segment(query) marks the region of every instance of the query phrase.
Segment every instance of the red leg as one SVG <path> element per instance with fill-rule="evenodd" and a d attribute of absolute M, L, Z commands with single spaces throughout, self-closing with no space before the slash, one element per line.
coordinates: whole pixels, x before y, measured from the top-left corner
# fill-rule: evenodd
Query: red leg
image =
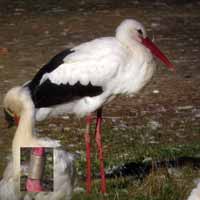
<path fill-rule="evenodd" d="M 86 118 L 86 131 L 85 135 L 86 151 L 86 159 L 87 163 L 86 176 L 86 189 L 87 193 L 90 193 L 91 191 L 91 165 L 90 150 L 90 126 L 92 118 L 91 115 L 88 115 Z"/>
<path fill-rule="evenodd" d="M 32 150 L 31 154 L 35 156 L 38 161 L 34 160 L 31 161 L 31 165 L 38 165 L 39 162 L 39 169 L 38 166 L 32 166 L 30 167 L 31 169 L 39 170 L 40 173 L 32 171 L 32 170 L 29 172 L 29 176 L 26 182 L 26 190 L 29 192 L 39 192 L 43 191 L 43 189 L 41 183 L 41 179 L 43 164 L 42 164 L 44 160 L 44 148 L 42 147 L 34 147 L 36 148 L 32 148 Z"/>
<path fill-rule="evenodd" d="M 98 149 L 98 154 L 100 163 L 100 167 L 101 183 L 101 191 L 102 193 L 106 193 L 106 181 L 104 168 L 103 151 L 102 143 L 101 132 L 102 115 L 102 109 L 99 109 L 97 112 L 97 116 L 96 133 L 96 141 Z"/>

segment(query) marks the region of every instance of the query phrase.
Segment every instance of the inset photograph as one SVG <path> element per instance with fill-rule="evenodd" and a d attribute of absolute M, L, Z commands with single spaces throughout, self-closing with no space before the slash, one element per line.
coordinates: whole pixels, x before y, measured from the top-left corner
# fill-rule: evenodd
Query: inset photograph
<path fill-rule="evenodd" d="M 33 192 L 41 192 L 52 191 L 53 193 L 53 170 L 54 166 L 53 159 L 53 148 L 35 147 L 24 147 L 20 149 L 20 165 L 21 169 L 20 184 L 20 191 Z"/>

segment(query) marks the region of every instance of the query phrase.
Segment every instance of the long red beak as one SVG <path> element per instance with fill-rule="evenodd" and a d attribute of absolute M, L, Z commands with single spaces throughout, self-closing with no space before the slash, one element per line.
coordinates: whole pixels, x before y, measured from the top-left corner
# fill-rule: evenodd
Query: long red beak
<path fill-rule="evenodd" d="M 146 38 L 142 38 L 142 44 L 149 49 L 150 49 L 150 50 L 152 53 L 153 54 L 158 58 L 167 66 L 169 70 L 174 71 L 175 71 L 175 69 L 173 65 L 168 59 L 159 49 L 147 36 Z"/>

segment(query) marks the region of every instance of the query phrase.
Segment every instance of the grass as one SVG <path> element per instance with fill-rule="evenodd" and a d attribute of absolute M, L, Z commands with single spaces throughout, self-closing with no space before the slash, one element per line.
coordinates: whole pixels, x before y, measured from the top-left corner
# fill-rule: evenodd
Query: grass
<path fill-rule="evenodd" d="M 172 169 L 172 173 L 168 168 L 156 169 L 156 168 L 148 175 L 143 179 L 139 180 L 134 177 L 123 177 L 107 180 L 107 188 L 108 194 L 104 195 L 100 194 L 100 180 L 95 179 L 93 183 L 93 190 L 91 196 L 84 193 L 80 194 L 74 194 L 73 200 L 79 199 L 82 200 L 103 200 L 101 199 L 110 200 L 163 200 L 184 200 L 195 185 L 193 181 L 195 178 L 200 176 L 200 170 L 194 169 L 189 165 L 180 168 L 176 169 Z M 195 142 L 187 144 L 171 143 L 160 141 L 155 144 L 148 144 L 148 138 L 144 142 L 142 138 L 147 132 L 150 137 L 157 132 L 145 129 L 138 131 L 129 130 L 121 131 L 113 131 L 113 130 L 104 128 L 103 132 L 104 134 L 104 144 L 105 166 L 107 168 L 129 162 L 141 162 L 147 160 L 157 161 L 158 160 L 169 160 L 181 157 L 188 156 L 194 157 L 199 156 L 200 148 L 199 142 Z M 97 152 L 92 152 L 92 174 L 97 174 L 99 170 L 99 164 Z M 79 174 L 84 174 L 85 170 L 85 155 L 84 152 L 77 164 Z M 82 187 L 85 187 L 82 179 L 80 182 Z M 94 145 L 92 149 L 95 149 Z"/>
<path fill-rule="evenodd" d="M 178 200 L 185 199 L 188 194 L 188 189 L 193 185 L 191 181 L 192 176 L 188 177 L 188 169 L 182 169 L 183 173 L 178 179 L 172 176 L 164 170 L 160 170 L 152 173 L 143 180 L 134 180 L 130 178 L 119 178 L 115 180 L 109 180 L 107 183 L 108 187 L 107 188 L 109 192 L 108 194 L 104 196 L 99 193 L 99 183 L 97 182 L 94 183 L 93 191 L 91 195 L 84 194 L 74 194 L 73 199 L 78 199 L 82 200 L 89 199 L 102 200 L 100 199 L 117 200 L 126 200 L 130 199 L 141 200 Z M 190 180 L 189 185 L 188 180 Z"/>

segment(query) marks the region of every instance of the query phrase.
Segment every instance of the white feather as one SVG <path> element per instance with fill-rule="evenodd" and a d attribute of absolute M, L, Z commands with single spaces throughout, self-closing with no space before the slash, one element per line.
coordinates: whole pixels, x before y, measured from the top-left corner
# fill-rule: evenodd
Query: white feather
<path fill-rule="evenodd" d="M 188 200 L 200 200 L 200 182 L 199 182 L 196 188 L 194 188 L 187 199 Z"/>
<path fill-rule="evenodd" d="M 53 83 L 58 84 L 64 84 L 68 83 L 71 85 L 73 85 L 79 81 L 82 85 L 86 85 L 90 82 L 96 86 L 106 86 L 106 84 L 114 78 L 117 73 L 120 66 L 124 66 L 126 61 L 127 55 L 123 52 L 126 52 L 126 50 L 115 38 L 100 38 L 102 39 L 97 39 L 83 44 L 74 48 L 75 52 L 70 54 L 64 59 L 64 63 L 56 69 L 50 73 L 45 74 L 40 82 L 40 84 L 44 82 L 47 78 Z"/>

